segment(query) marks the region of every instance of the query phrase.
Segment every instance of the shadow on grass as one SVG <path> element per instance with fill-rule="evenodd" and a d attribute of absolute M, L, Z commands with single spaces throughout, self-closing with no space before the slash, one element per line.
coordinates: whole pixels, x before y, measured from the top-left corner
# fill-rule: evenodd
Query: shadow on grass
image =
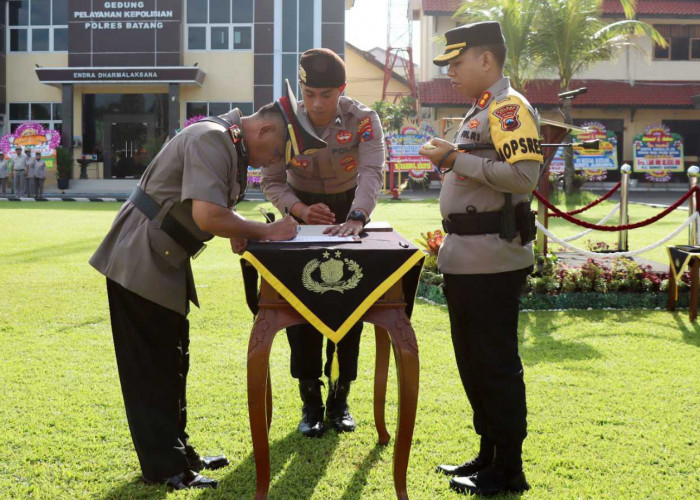
<path fill-rule="evenodd" d="M 25 263 L 34 262 L 42 260 L 54 260 L 58 254 L 63 258 L 70 255 L 97 249 L 100 242 L 100 238 L 89 238 L 78 241 L 69 241 L 65 243 L 55 245 L 36 247 L 30 250 L 25 250 L 0 254 L 4 263 Z"/>
<path fill-rule="evenodd" d="M 304 437 L 295 430 L 282 439 L 270 444 L 271 476 L 273 480 L 269 493 L 269 499 L 308 498 L 312 496 L 319 481 L 323 476 L 340 439 L 334 431 L 327 431 L 321 439 L 312 439 Z M 253 498 L 256 488 L 256 474 L 253 452 L 219 482 L 219 488 L 215 491 L 208 491 L 203 494 L 202 498 Z"/>
<path fill-rule="evenodd" d="M 552 337 L 552 332 L 557 327 L 561 327 L 561 318 L 552 314 L 520 314 L 521 329 L 528 328 L 530 335 L 530 342 L 526 344 L 520 343 L 519 350 L 524 365 L 530 366 L 542 363 L 547 363 L 567 361 L 577 361 L 595 359 L 602 357 L 599 351 L 582 342 L 558 340 Z M 575 317 L 570 319 L 575 322 Z"/>
<path fill-rule="evenodd" d="M 362 498 L 362 494 L 367 482 L 367 478 L 371 470 L 380 459 L 385 450 L 393 454 L 393 446 L 385 446 L 377 444 L 365 457 L 353 475 L 341 499 L 342 500 L 357 500 Z"/>
<path fill-rule="evenodd" d="M 164 485 L 146 485 L 141 478 L 137 477 L 131 481 L 116 488 L 109 492 L 104 496 L 105 500 L 114 500 L 133 499 L 154 500 L 167 498 L 168 488 Z"/>
<path fill-rule="evenodd" d="M 687 323 L 682 319 L 682 315 L 688 313 L 678 312 L 674 313 L 671 313 L 678 328 L 682 333 L 682 338 L 685 343 L 700 347 L 700 325 L 697 323 L 690 323 L 690 329 Z"/>

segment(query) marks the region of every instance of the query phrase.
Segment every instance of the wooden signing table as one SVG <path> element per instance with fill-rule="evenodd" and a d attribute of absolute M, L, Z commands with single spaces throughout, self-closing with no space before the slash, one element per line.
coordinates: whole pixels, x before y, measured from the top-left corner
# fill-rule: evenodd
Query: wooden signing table
<path fill-rule="evenodd" d="M 679 245 L 667 247 L 669 258 L 669 278 L 667 310 L 671 311 L 675 311 L 677 300 L 677 285 L 687 267 L 689 269 L 691 279 L 690 286 L 689 309 L 689 318 L 691 322 L 695 322 L 697 318 L 698 304 L 698 295 L 700 284 L 700 246 Z"/>
<path fill-rule="evenodd" d="M 398 499 L 407 499 L 406 476 L 415 420 L 419 382 L 419 362 L 417 341 L 409 320 L 424 256 L 422 252 L 395 232 L 364 233 L 360 243 L 321 244 L 251 243 L 241 259 L 247 301 L 255 317 L 248 350 L 247 374 L 249 414 L 257 481 L 255 499 L 267 499 L 270 480 L 270 456 L 268 434 L 272 418 L 272 396 L 269 366 L 270 350 L 276 333 L 286 327 L 309 322 L 332 341 L 338 342 L 358 320 L 375 324 L 376 352 L 374 388 L 374 416 L 379 444 L 386 445 L 390 440 L 385 421 L 385 403 L 390 347 L 393 346 L 398 375 L 399 407 L 393 462 L 394 485 Z"/>

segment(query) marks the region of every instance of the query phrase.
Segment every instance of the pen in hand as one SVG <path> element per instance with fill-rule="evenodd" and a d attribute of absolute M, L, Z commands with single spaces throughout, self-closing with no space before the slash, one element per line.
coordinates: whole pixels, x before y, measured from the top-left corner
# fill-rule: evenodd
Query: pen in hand
<path fill-rule="evenodd" d="M 284 210 L 285 217 L 290 215 L 290 212 L 289 207 L 285 207 Z M 298 234 L 301 230 L 301 225 L 297 225 L 297 232 Z"/>

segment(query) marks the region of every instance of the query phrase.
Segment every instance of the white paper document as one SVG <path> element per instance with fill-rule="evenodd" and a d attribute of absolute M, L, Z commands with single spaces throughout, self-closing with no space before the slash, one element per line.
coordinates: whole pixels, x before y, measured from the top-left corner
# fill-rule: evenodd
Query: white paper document
<path fill-rule="evenodd" d="M 356 236 L 334 236 L 323 233 L 325 229 L 332 226 L 326 225 L 300 225 L 300 230 L 294 239 L 281 241 L 276 241 L 273 243 L 336 243 L 360 241 Z"/>

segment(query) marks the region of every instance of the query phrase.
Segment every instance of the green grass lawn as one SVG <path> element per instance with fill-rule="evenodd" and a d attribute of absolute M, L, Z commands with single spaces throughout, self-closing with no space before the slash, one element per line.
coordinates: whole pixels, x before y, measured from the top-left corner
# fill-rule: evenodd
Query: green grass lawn
<path fill-rule="evenodd" d="M 191 312 L 191 368 L 189 384 L 189 434 L 200 453 L 227 453 L 233 465 L 210 474 L 222 483 L 217 491 L 168 493 L 165 488 L 142 485 L 123 409 L 111 337 L 104 279 L 86 263 L 114 218 L 118 203 L 57 204 L 1 203 L 0 208 L 0 403 L 0 498 L 72 499 L 77 498 L 253 498 L 255 477 L 247 414 L 245 371 L 247 343 L 252 321 L 244 300 L 237 256 L 232 255 L 225 240 L 215 240 L 193 265 L 202 309 Z M 700 327 L 688 322 L 686 310 L 673 314 L 662 311 L 566 311 L 521 314 L 521 349 L 528 392 L 530 434 L 525 443 L 525 467 L 532 489 L 524 498 L 700 498 Z M 271 433 L 272 479 L 270 499 L 392 499 L 394 494 L 391 469 L 392 447 L 378 447 L 372 420 L 373 333 L 367 328 L 361 346 L 360 375 L 351 392 L 350 405 L 360 426 L 353 435 L 337 435 L 332 431 L 316 441 L 300 437 L 295 430 L 301 410 L 296 385 L 288 375 L 289 349 L 282 333 L 274 343 L 271 363 L 275 410 Z M 421 354 L 421 383 L 417 422 L 408 474 L 408 489 L 412 499 L 461 498 L 447 489 L 447 480 L 431 471 L 436 464 L 470 459 L 477 447 L 469 407 L 459 380 L 450 341 L 446 309 L 418 302 L 413 319 Z M 439 224 L 437 201 L 409 202 L 382 202 L 373 218 L 388 220 L 410 240 Z M 396 379 L 391 372 L 386 415 L 392 434 L 396 419 Z M 652 241 L 658 235 L 645 231 L 630 238 L 632 248 Z M 657 229 L 664 236 L 685 218 L 680 212 Z M 631 219 L 645 218 L 655 210 L 634 206 Z M 257 204 L 246 202 L 239 207 L 244 214 L 256 217 Z M 554 223 L 555 232 L 564 236 L 577 232 Z M 598 220 L 610 207 L 596 208 L 589 220 Z"/>

